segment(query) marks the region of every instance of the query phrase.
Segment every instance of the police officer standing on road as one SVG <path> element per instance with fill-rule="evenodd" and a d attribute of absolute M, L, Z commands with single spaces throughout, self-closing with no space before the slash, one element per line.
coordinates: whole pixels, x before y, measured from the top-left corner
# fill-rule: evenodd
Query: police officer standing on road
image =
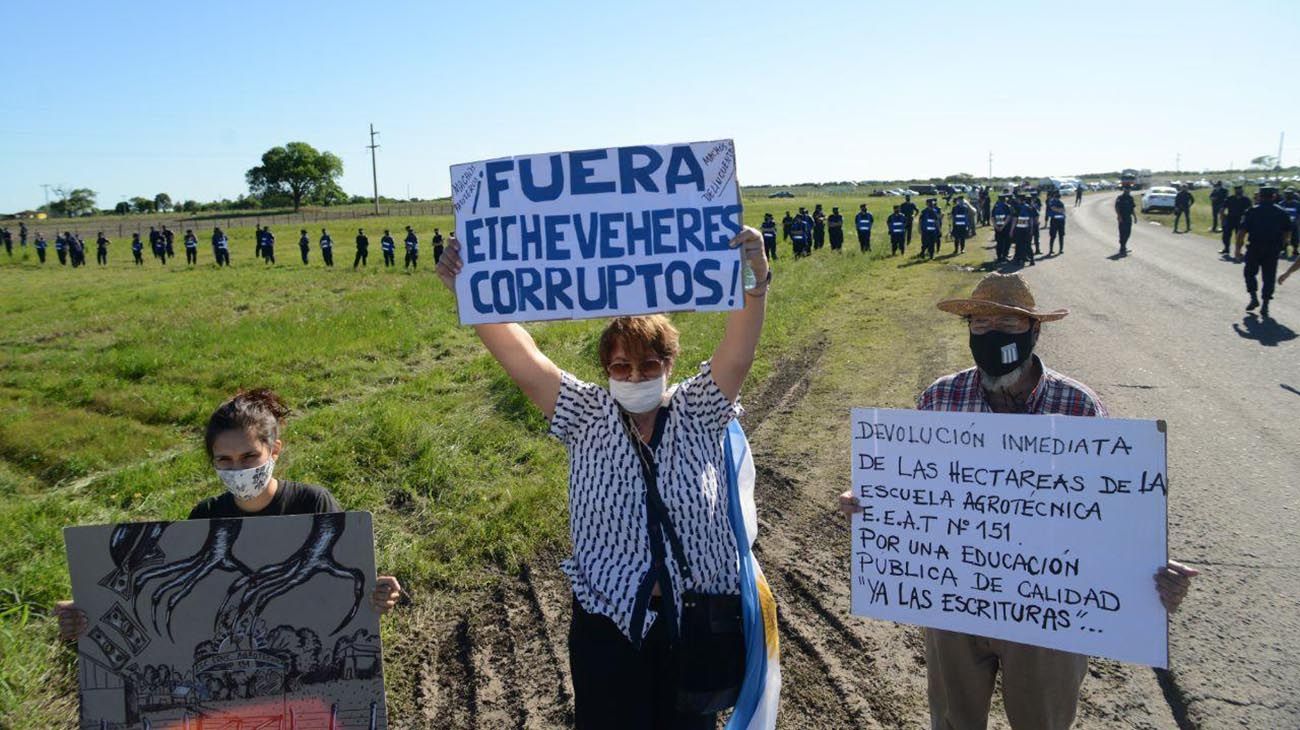
<path fill-rule="evenodd" d="M 1291 223 L 1291 229 L 1289 237 L 1285 238 L 1281 253 L 1285 256 L 1285 249 L 1288 238 L 1293 250 L 1293 255 L 1300 256 L 1300 231 L 1297 227 L 1297 221 L 1300 216 L 1300 198 L 1298 198 L 1295 189 L 1287 188 L 1285 192 L 1285 198 L 1278 204 L 1287 214 Z"/>
<path fill-rule="evenodd" d="M 992 223 L 994 228 L 995 254 L 997 263 L 1005 263 L 1010 255 L 1015 209 L 1008 201 L 1009 196 L 1005 193 L 998 196 L 998 201 L 991 210 Z"/>
<path fill-rule="evenodd" d="M 187 265 L 197 265 L 197 238 L 191 229 L 186 229 L 185 236 L 183 242 L 185 250 Z"/>
<path fill-rule="evenodd" d="M 97 234 L 96 247 L 97 265 L 107 265 L 107 252 L 110 240 L 106 238 L 103 232 L 99 231 Z"/>
<path fill-rule="evenodd" d="M 963 195 L 958 195 L 950 213 L 951 221 L 951 232 L 954 243 L 954 254 L 963 252 L 967 238 L 973 235 L 973 212 L 967 204 Z"/>
<path fill-rule="evenodd" d="M 1277 187 L 1265 185 L 1258 190 L 1259 203 L 1247 211 L 1242 220 L 1236 235 L 1236 259 L 1242 261 L 1242 245 L 1249 237 L 1249 246 L 1246 251 L 1244 273 L 1247 292 L 1251 298 L 1245 310 L 1252 311 L 1259 307 L 1261 317 L 1269 317 L 1269 303 L 1273 296 L 1279 255 L 1292 228 L 1292 223 L 1284 210 L 1276 204 Z M 1262 274 L 1262 304 L 1256 296 L 1257 287 L 1256 274 Z"/>
<path fill-rule="evenodd" d="M 941 239 L 942 233 L 942 213 L 937 206 L 937 200 L 929 197 L 926 201 L 926 206 L 920 213 L 921 247 L 921 258 L 928 257 L 933 260 Z"/>
<path fill-rule="evenodd" d="M 1117 198 L 1114 206 L 1117 217 L 1120 249 L 1119 254 L 1122 256 L 1127 255 L 1127 243 L 1131 235 L 1132 225 L 1136 221 L 1135 202 L 1132 197 L 1130 188 L 1126 185 L 1122 189 L 1121 193 Z"/>
<path fill-rule="evenodd" d="M 1055 243 L 1059 238 L 1061 255 L 1064 251 L 1064 243 L 1066 218 L 1065 205 L 1058 191 L 1051 191 L 1047 203 L 1047 211 L 1049 230 L 1049 256 L 1054 253 Z"/>
<path fill-rule="evenodd" d="M 795 258 L 807 256 L 809 252 L 809 245 L 808 240 L 810 235 L 809 228 L 809 224 L 806 218 L 804 208 L 800 208 L 800 212 L 793 220 L 790 227 L 790 235 L 792 243 L 793 254 Z"/>
<path fill-rule="evenodd" d="M 442 255 L 444 248 L 444 239 L 438 228 L 435 228 L 432 240 L 434 264 L 436 266 Z"/>
<path fill-rule="evenodd" d="M 322 228 L 319 244 L 321 250 L 322 258 L 326 267 L 334 267 L 332 251 L 332 238 L 328 233 L 326 228 Z"/>
<path fill-rule="evenodd" d="M 1084 185 L 1081 180 L 1076 186 L 1075 195 L 1075 207 L 1079 207 L 1082 201 L 1084 193 Z"/>
<path fill-rule="evenodd" d="M 826 217 L 821 204 L 816 204 L 812 216 L 813 245 L 814 249 L 819 250 L 823 247 L 825 240 L 825 229 Z"/>
<path fill-rule="evenodd" d="M 899 207 L 900 212 L 906 217 L 906 242 L 911 243 L 914 219 L 918 212 L 917 206 L 911 202 L 911 195 L 904 195 L 904 201 Z"/>
<path fill-rule="evenodd" d="M 395 266 L 395 243 L 393 238 L 386 230 L 384 235 L 381 239 L 381 251 L 385 268 Z"/>
<path fill-rule="evenodd" d="M 1225 199 L 1222 211 L 1222 247 L 1221 255 L 1230 255 L 1230 245 L 1236 232 L 1240 225 L 1242 217 L 1252 206 L 1250 198 L 1244 195 L 1244 189 L 1242 185 L 1234 185 L 1233 194 Z"/>
<path fill-rule="evenodd" d="M 359 265 L 364 266 L 368 265 L 368 238 L 364 233 L 362 229 L 358 229 L 358 233 L 355 239 L 356 249 L 353 267 L 355 271 Z M 385 229 L 385 237 L 391 238 Z"/>
<path fill-rule="evenodd" d="M 838 208 L 833 206 L 831 215 L 827 219 L 830 247 L 834 251 L 841 251 L 844 239 L 843 230 L 843 220 Z"/>
<path fill-rule="evenodd" d="M 1178 233 L 1178 225 L 1180 217 L 1184 220 L 1185 226 L 1184 234 L 1191 231 L 1190 218 L 1190 208 L 1194 202 L 1192 193 L 1190 191 L 1190 185 L 1183 185 L 1176 195 L 1174 205 L 1174 214 L 1173 233 Z"/>
<path fill-rule="evenodd" d="M 861 252 L 869 252 L 871 249 L 871 233 L 874 220 L 873 215 L 869 212 L 865 203 L 860 205 L 860 209 L 855 218 L 855 223 Z"/>
<path fill-rule="evenodd" d="M 300 248 L 300 253 L 302 262 L 304 265 L 308 265 L 309 261 L 310 239 L 306 229 L 300 229 L 300 238 L 298 243 Z"/>
<path fill-rule="evenodd" d="M 1209 196 L 1212 209 L 1212 225 L 1211 232 L 1218 232 L 1220 217 L 1224 207 L 1228 194 L 1226 189 L 1221 181 L 1216 181 Z"/>
<path fill-rule="evenodd" d="M 766 255 L 769 260 L 776 260 L 776 248 L 777 244 L 776 223 L 772 213 L 766 213 L 760 229 L 763 239 Z"/>
<path fill-rule="evenodd" d="M 887 217 L 887 229 L 890 237 L 891 249 L 891 255 L 905 253 L 907 221 L 906 217 L 901 211 L 901 206 L 894 204 L 891 215 Z"/>
<path fill-rule="evenodd" d="M 1014 261 L 1022 265 L 1026 264 L 1035 265 L 1033 239 L 1037 222 L 1037 211 L 1030 201 L 1032 196 L 1024 193 L 1016 209 L 1013 237 L 1015 245 Z"/>

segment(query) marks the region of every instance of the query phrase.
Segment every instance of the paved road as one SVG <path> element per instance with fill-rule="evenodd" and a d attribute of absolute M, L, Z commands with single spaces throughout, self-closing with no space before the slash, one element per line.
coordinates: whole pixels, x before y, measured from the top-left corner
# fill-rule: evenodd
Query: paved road
<path fill-rule="evenodd" d="M 1093 386 L 1117 417 L 1164 418 L 1169 425 L 1170 503 L 1170 555 L 1205 570 L 1183 608 L 1171 624 L 1171 679 L 1164 684 L 1176 716 L 1185 711 L 1184 727 L 1300 728 L 1300 529 L 1300 338 L 1300 277 L 1280 288 L 1268 323 L 1244 312 L 1246 300 L 1241 266 L 1220 258 L 1217 236 L 1172 234 L 1168 225 L 1135 224 L 1128 258 L 1111 258 L 1119 251 L 1111 194 L 1096 194 L 1070 212 L 1067 252 L 1025 270 L 1042 305 L 1070 307 L 1070 317 L 1045 326 L 1039 349 L 1048 364 Z"/>

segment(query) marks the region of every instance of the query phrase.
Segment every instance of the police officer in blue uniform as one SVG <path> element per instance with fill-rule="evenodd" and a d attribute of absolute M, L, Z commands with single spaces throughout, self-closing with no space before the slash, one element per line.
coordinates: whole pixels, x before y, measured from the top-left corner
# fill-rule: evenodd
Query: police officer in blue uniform
<path fill-rule="evenodd" d="M 942 213 L 937 206 L 937 200 L 929 197 L 926 201 L 926 206 L 921 212 L 919 218 L 919 224 L 921 235 L 921 258 L 928 256 L 932 260 L 940 243 L 942 232 Z"/>
<path fill-rule="evenodd" d="M 1300 199 L 1293 188 L 1286 188 L 1284 199 L 1278 204 L 1287 214 L 1291 222 L 1291 230 L 1289 239 L 1293 252 L 1293 256 L 1300 256 L 1300 231 L 1297 227 L 1297 221 L 1300 216 Z M 1285 238 L 1281 253 L 1285 254 Z"/>
<path fill-rule="evenodd" d="M 385 230 L 385 235 L 381 237 L 381 250 L 383 261 L 385 268 L 395 266 L 395 243 L 393 238 Z"/>
<path fill-rule="evenodd" d="M 1233 194 L 1225 199 L 1221 214 L 1222 246 L 1221 255 L 1230 255 L 1230 245 L 1240 225 L 1242 217 L 1252 206 L 1251 199 L 1244 195 L 1244 189 L 1242 185 L 1233 185 Z"/>
<path fill-rule="evenodd" d="M 1221 180 L 1213 182 L 1213 189 L 1209 195 L 1212 211 L 1212 225 L 1211 232 L 1220 232 L 1219 224 L 1226 199 L 1229 195 Z"/>
<path fill-rule="evenodd" d="M 786 210 L 782 222 L 783 241 L 787 241 L 790 240 L 790 227 L 793 219 L 789 211 Z"/>
<path fill-rule="evenodd" d="M 891 249 L 891 255 L 905 254 L 906 236 L 908 224 L 906 215 L 901 212 L 901 206 L 893 205 L 891 214 L 887 218 L 887 229 L 890 237 Z"/>
<path fill-rule="evenodd" d="M 274 251 L 275 239 L 274 235 L 270 228 L 267 227 L 263 229 L 263 235 L 262 252 L 265 263 L 269 265 L 275 263 L 275 255 Z"/>
<path fill-rule="evenodd" d="M 843 222 L 843 218 L 839 211 L 838 207 L 833 207 L 831 215 L 827 219 L 827 225 L 829 237 L 830 248 L 834 251 L 841 251 L 844 239 Z"/>
<path fill-rule="evenodd" d="M 766 255 L 769 260 L 776 260 L 777 235 L 776 231 L 777 225 L 772 213 L 766 213 L 760 228 L 763 239 Z"/>
<path fill-rule="evenodd" d="M 168 227 L 164 225 L 161 232 L 164 244 L 164 253 L 167 258 L 174 258 L 175 254 L 174 243 L 174 232 Z"/>
<path fill-rule="evenodd" d="M 143 244 L 139 232 L 134 232 L 131 244 L 131 248 L 133 255 L 135 265 L 140 266 L 144 265 L 142 256 Z M 58 239 L 56 239 L 56 248 L 58 244 Z"/>
<path fill-rule="evenodd" d="M 991 208 L 991 219 L 994 230 L 996 262 L 1005 263 L 1010 255 L 1012 236 L 1015 220 L 1015 209 L 1009 201 L 1009 194 L 1003 193 L 998 195 L 998 202 Z"/>
<path fill-rule="evenodd" d="M 327 267 L 333 267 L 334 264 L 332 251 L 333 245 L 332 238 L 328 233 L 326 228 L 322 228 L 319 244 L 321 251 L 323 261 Z"/>
<path fill-rule="evenodd" d="M 1242 245 L 1249 237 L 1249 246 L 1246 252 L 1244 274 L 1247 292 L 1251 298 L 1245 310 L 1252 311 L 1259 307 L 1261 316 L 1267 318 L 1269 314 L 1269 303 L 1273 296 L 1279 255 L 1293 226 L 1286 212 L 1276 204 L 1277 188 L 1265 185 L 1258 190 L 1259 202 L 1245 213 L 1236 236 L 1236 258 L 1242 261 Z M 1261 274 L 1263 279 L 1262 287 L 1257 287 L 1256 276 Z M 1257 288 L 1262 288 L 1262 305 L 1256 294 Z"/>
<path fill-rule="evenodd" d="M 38 231 L 35 238 L 34 244 L 40 264 L 45 264 L 46 260 L 46 256 L 47 242 L 42 233 Z"/>
<path fill-rule="evenodd" d="M 1061 255 L 1064 251 L 1064 245 L 1066 214 L 1066 207 L 1058 191 L 1052 191 L 1046 204 L 1049 230 L 1049 255 L 1054 254 L 1055 244 L 1059 237 Z"/>
<path fill-rule="evenodd" d="M 1026 194 L 1021 196 L 1020 203 L 1016 206 L 1013 233 L 1013 239 L 1015 246 L 1014 262 L 1023 265 L 1035 265 L 1033 239 L 1037 217 L 1037 212 L 1030 200 L 1032 196 Z"/>
<path fill-rule="evenodd" d="M 794 257 L 799 258 L 809 255 L 809 240 L 810 234 L 808 221 L 805 216 L 805 210 L 801 208 L 799 214 L 792 221 L 790 228 L 790 235 Z"/>
<path fill-rule="evenodd" d="M 262 258 L 262 249 L 264 241 L 264 236 L 262 227 L 259 224 L 255 226 L 255 258 Z"/>
<path fill-rule="evenodd" d="M 821 204 L 816 204 L 812 216 L 813 248 L 819 250 L 823 247 L 825 239 L 825 227 L 826 217 Z"/>
<path fill-rule="evenodd" d="M 906 242 L 910 244 L 912 237 L 914 219 L 918 212 L 918 208 L 911 200 L 911 195 L 904 195 L 904 203 L 899 206 L 899 210 L 906 218 Z"/>
<path fill-rule="evenodd" d="M 369 239 L 360 228 L 354 242 L 356 247 L 353 266 L 354 270 L 361 266 L 368 266 L 368 249 Z M 385 229 L 385 236 L 388 236 L 388 231 Z"/>
<path fill-rule="evenodd" d="M 867 208 L 866 204 L 860 204 L 860 209 L 855 218 L 855 226 L 857 233 L 861 252 L 869 252 L 871 249 L 871 234 L 874 221 L 874 217 Z"/>
<path fill-rule="evenodd" d="M 228 268 L 231 264 L 229 239 L 222 229 L 218 227 L 214 227 L 214 232 L 212 236 L 212 241 L 216 262 L 219 268 L 224 265 Z"/>
<path fill-rule="evenodd" d="M 309 264 L 310 239 L 306 229 L 300 229 L 300 238 L 298 243 L 300 250 L 300 254 L 302 262 L 305 266 Z"/>
<path fill-rule="evenodd" d="M 187 264 L 192 265 L 197 265 L 197 238 L 191 229 L 186 229 L 183 244 L 185 251 Z"/>
<path fill-rule="evenodd" d="M 1127 255 L 1127 243 L 1131 235 L 1132 225 L 1136 220 L 1135 204 L 1129 186 L 1124 186 L 1115 203 L 1115 209 L 1117 217 L 1120 249 L 1119 254 L 1122 256 Z"/>
<path fill-rule="evenodd" d="M 407 235 L 404 240 L 406 251 L 404 269 L 408 268 L 418 268 L 418 239 L 411 226 L 406 226 Z"/>
<path fill-rule="evenodd" d="M 106 238 L 103 232 L 99 231 L 97 234 L 96 245 L 96 250 L 97 264 L 102 266 L 107 264 L 107 253 L 110 240 Z"/>
<path fill-rule="evenodd" d="M 444 248 L 444 239 L 439 228 L 435 228 L 433 236 L 431 240 L 433 248 L 434 265 L 436 266 L 442 255 Z"/>
<path fill-rule="evenodd" d="M 950 230 L 954 243 L 954 254 L 964 252 L 966 240 L 973 235 L 973 229 L 976 212 L 967 204 L 964 195 L 958 195 L 950 213 L 951 226 Z"/>

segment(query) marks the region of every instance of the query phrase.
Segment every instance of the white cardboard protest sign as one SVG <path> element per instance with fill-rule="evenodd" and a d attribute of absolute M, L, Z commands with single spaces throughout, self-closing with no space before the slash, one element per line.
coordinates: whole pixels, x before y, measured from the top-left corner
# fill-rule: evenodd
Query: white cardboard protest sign
<path fill-rule="evenodd" d="M 451 166 L 452 196 L 463 268 L 455 284 L 462 324 L 598 317 L 687 310 L 716 311 L 743 308 L 741 255 L 728 244 L 743 225 L 733 141 L 729 140 L 681 144 L 611 148 L 503 158 Z"/>
<path fill-rule="evenodd" d="M 80 727 L 130 730 L 201 728 L 360 728 L 378 730 L 387 727 L 378 616 L 368 600 L 375 583 L 373 531 L 369 512 L 344 513 L 67 527 L 64 531 L 74 601 L 90 621 L 86 635 L 78 641 Z"/>
<path fill-rule="evenodd" d="M 852 411 L 852 486 L 864 509 L 852 518 L 852 610 L 853 614 L 1001 639 L 1159 667 L 1168 667 L 1167 617 L 1155 589 L 1153 575 L 1166 561 L 1166 440 L 1163 422 L 1045 415 L 1014 415 L 859 408 Z"/>

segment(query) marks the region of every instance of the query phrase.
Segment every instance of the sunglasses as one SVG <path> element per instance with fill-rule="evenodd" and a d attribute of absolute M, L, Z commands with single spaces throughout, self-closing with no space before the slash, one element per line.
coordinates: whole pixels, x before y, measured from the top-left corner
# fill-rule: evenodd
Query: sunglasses
<path fill-rule="evenodd" d="M 626 362 L 619 362 L 611 363 L 607 368 L 607 373 L 611 379 L 623 381 L 631 379 L 634 373 L 639 373 L 643 379 L 652 379 L 660 377 L 667 369 L 668 361 L 652 358 L 644 360 L 637 365 Z"/>

